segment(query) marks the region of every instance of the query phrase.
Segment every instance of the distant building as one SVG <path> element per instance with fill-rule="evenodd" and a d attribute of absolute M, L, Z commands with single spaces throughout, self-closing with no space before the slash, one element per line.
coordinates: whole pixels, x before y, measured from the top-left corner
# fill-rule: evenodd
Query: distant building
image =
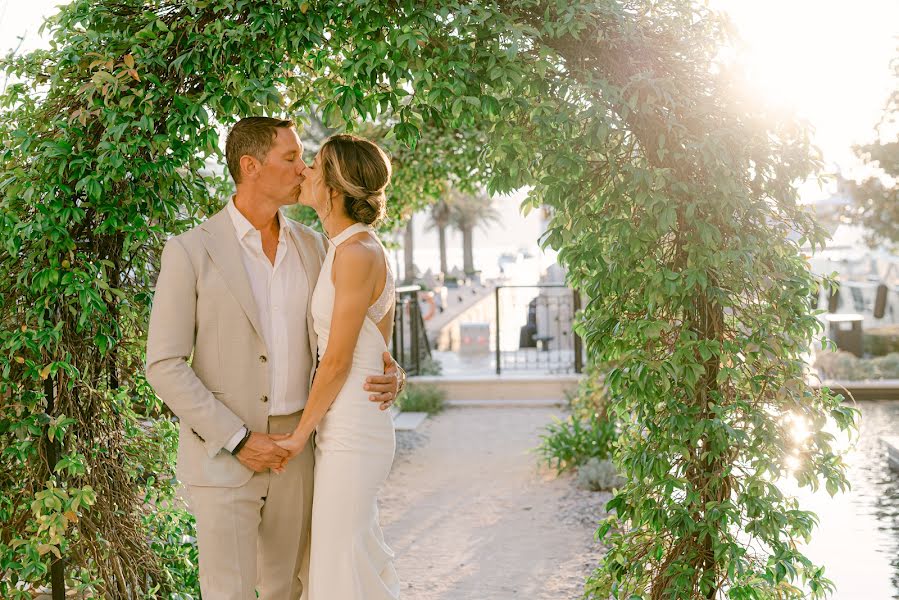
<path fill-rule="evenodd" d="M 814 201 L 811 205 L 813 211 L 819 223 L 823 226 L 833 235 L 840 224 L 847 222 L 845 215 L 853 203 L 853 199 L 851 191 L 851 182 L 837 172 L 836 176 L 836 190 L 828 196 Z"/>

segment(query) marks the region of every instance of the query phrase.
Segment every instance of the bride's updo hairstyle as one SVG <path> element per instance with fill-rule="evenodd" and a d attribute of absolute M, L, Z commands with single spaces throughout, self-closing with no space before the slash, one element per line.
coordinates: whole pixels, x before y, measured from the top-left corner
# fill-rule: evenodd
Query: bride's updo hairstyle
<path fill-rule="evenodd" d="M 324 184 L 343 196 L 345 210 L 349 218 L 356 222 L 367 224 L 376 224 L 386 217 L 386 202 L 385 189 L 390 181 L 392 170 L 390 160 L 380 147 L 369 140 L 349 134 L 339 134 L 331 137 L 321 147 L 319 154 Z"/>

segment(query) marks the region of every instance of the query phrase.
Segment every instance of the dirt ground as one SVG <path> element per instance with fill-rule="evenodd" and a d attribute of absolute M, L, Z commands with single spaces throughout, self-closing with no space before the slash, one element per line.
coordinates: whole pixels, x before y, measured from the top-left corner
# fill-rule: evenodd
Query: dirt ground
<path fill-rule="evenodd" d="M 599 561 L 602 547 L 593 540 L 593 533 L 610 495 L 576 489 L 570 476 L 556 477 L 551 471 L 539 467 L 534 450 L 545 425 L 561 412 L 554 408 L 497 408 L 452 408 L 427 421 L 414 432 L 399 432 L 397 458 L 379 504 L 387 542 L 395 552 L 397 568 L 403 584 L 402 595 L 406 600 L 567 600 L 581 597 L 584 581 Z"/>

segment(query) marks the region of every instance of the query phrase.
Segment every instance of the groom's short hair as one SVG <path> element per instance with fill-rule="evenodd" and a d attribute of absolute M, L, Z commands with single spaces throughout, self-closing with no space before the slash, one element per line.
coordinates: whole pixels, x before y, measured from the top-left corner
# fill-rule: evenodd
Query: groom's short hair
<path fill-rule="evenodd" d="M 228 169 L 235 183 L 241 183 L 240 158 L 248 154 L 263 163 L 277 136 L 277 128 L 292 128 L 296 125 L 290 120 L 265 117 L 247 117 L 237 122 L 228 133 L 225 152 Z"/>

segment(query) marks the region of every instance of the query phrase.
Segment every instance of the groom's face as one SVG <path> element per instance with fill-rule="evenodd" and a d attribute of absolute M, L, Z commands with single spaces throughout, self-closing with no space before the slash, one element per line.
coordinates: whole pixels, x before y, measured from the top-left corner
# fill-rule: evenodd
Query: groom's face
<path fill-rule="evenodd" d="M 259 167 L 256 179 L 259 186 L 265 190 L 265 194 L 283 205 L 297 203 L 306 168 L 302 158 L 303 147 L 295 130 L 291 128 L 278 128 L 276 138 L 273 145 L 265 159 Z"/>

